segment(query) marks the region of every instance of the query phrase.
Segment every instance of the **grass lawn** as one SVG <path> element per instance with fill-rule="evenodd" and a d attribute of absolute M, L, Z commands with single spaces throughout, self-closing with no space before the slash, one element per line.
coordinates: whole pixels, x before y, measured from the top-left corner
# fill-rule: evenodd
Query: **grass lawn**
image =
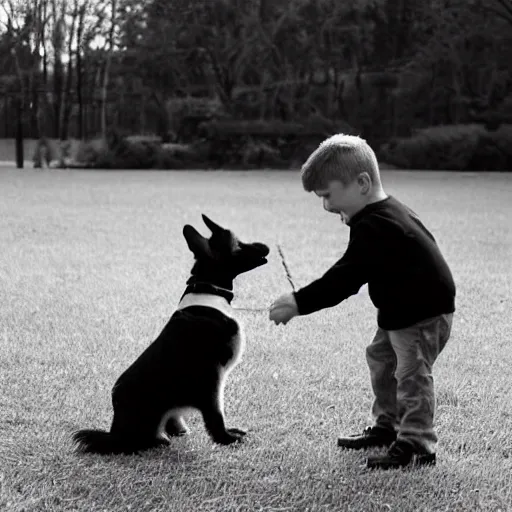
<path fill-rule="evenodd" d="M 248 241 L 264 241 L 272 247 L 269 264 L 235 281 L 235 307 L 264 308 L 289 288 L 275 245 L 280 242 L 297 286 L 305 285 L 323 273 L 345 251 L 349 228 L 322 210 L 319 198 L 302 190 L 297 172 L 120 172 L 0 170 L 0 510 L 16 511 L 325 511 L 512 511 L 512 367 L 510 298 L 512 294 L 512 174 L 475 174 L 383 171 L 386 190 L 412 207 L 434 233 L 453 271 L 458 287 L 457 310 L 451 339 L 435 366 L 437 397 L 438 463 L 436 468 L 372 473 L 364 468 L 365 453 L 340 451 L 335 444 L 339 433 L 358 433 L 367 423 L 372 398 L 364 351 L 375 330 L 375 312 L 365 289 L 337 307 L 291 321 L 287 326 L 274 326 L 264 311 L 238 311 L 247 331 L 247 349 L 242 363 L 233 371 L 225 389 L 228 425 L 250 430 L 246 444 L 236 448 L 216 447 L 211 443 L 198 416 L 190 418 L 191 436 L 174 441 L 172 447 L 133 456 L 78 456 L 73 453 L 69 435 L 77 428 L 109 428 L 112 416 L 109 392 L 117 377 L 159 333 L 178 301 L 193 260 L 180 231 L 186 222 L 207 233 L 199 214 L 204 212 Z"/>

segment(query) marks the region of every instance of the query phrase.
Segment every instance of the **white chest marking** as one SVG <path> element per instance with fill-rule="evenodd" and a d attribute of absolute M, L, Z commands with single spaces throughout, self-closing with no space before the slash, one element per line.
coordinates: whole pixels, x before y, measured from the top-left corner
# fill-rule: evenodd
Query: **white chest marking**
<path fill-rule="evenodd" d="M 191 306 L 205 306 L 214 308 L 220 311 L 230 318 L 234 318 L 234 313 L 233 309 L 227 300 L 223 297 L 217 295 L 196 293 L 187 293 L 181 300 L 177 308 L 179 310 Z"/>

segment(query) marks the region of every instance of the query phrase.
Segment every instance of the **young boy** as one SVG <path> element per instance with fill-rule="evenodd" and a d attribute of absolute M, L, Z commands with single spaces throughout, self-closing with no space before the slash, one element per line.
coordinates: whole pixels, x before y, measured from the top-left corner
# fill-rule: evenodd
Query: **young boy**
<path fill-rule="evenodd" d="M 324 141 L 311 155 L 302 168 L 302 183 L 306 191 L 314 191 L 323 201 L 324 210 L 338 215 L 350 228 L 350 239 L 344 255 L 320 278 L 296 292 L 282 295 L 271 305 L 269 317 L 277 324 L 285 324 L 297 315 L 306 315 L 335 305 L 355 294 L 367 282 L 370 297 L 377 310 L 378 329 L 366 352 L 375 399 L 372 408 L 374 424 L 364 430 L 362 434 L 338 438 L 338 445 L 346 449 L 358 449 L 382 446 L 388 447 L 386 455 L 369 457 L 367 463 L 368 468 L 395 468 L 415 464 L 435 464 L 436 433 L 433 428 L 435 401 L 432 372 L 432 366 L 449 338 L 455 306 L 455 285 L 450 270 L 433 237 L 414 212 L 393 197 L 386 194 L 382 187 L 376 155 L 362 138 L 338 134 Z"/>

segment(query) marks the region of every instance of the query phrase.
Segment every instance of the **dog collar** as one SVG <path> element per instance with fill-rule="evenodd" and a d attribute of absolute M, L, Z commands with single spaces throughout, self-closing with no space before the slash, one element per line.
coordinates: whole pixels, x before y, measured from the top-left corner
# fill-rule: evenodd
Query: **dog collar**
<path fill-rule="evenodd" d="M 204 294 L 211 294 L 220 296 L 226 299 L 230 304 L 233 299 L 234 295 L 232 291 L 228 289 L 217 286 L 210 283 L 200 282 L 196 282 L 187 285 L 184 293 L 181 298 L 185 295 L 189 293 Z"/>

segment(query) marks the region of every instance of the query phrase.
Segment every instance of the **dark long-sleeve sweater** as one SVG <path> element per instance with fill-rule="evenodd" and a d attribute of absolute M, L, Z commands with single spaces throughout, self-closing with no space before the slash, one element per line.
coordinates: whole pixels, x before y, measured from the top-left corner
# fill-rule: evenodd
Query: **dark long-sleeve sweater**
<path fill-rule="evenodd" d="M 343 256 L 320 278 L 296 292 L 295 297 L 300 315 L 305 315 L 336 305 L 350 296 L 356 294 L 363 285 L 367 283 L 370 297 L 378 311 L 377 322 L 382 329 L 395 330 L 407 327 L 424 319 L 442 314 L 455 312 L 455 284 L 450 270 L 433 236 L 422 223 L 414 212 L 393 197 L 389 196 L 385 199 L 368 205 L 354 215 L 349 223 L 350 229 L 349 244 Z"/>

